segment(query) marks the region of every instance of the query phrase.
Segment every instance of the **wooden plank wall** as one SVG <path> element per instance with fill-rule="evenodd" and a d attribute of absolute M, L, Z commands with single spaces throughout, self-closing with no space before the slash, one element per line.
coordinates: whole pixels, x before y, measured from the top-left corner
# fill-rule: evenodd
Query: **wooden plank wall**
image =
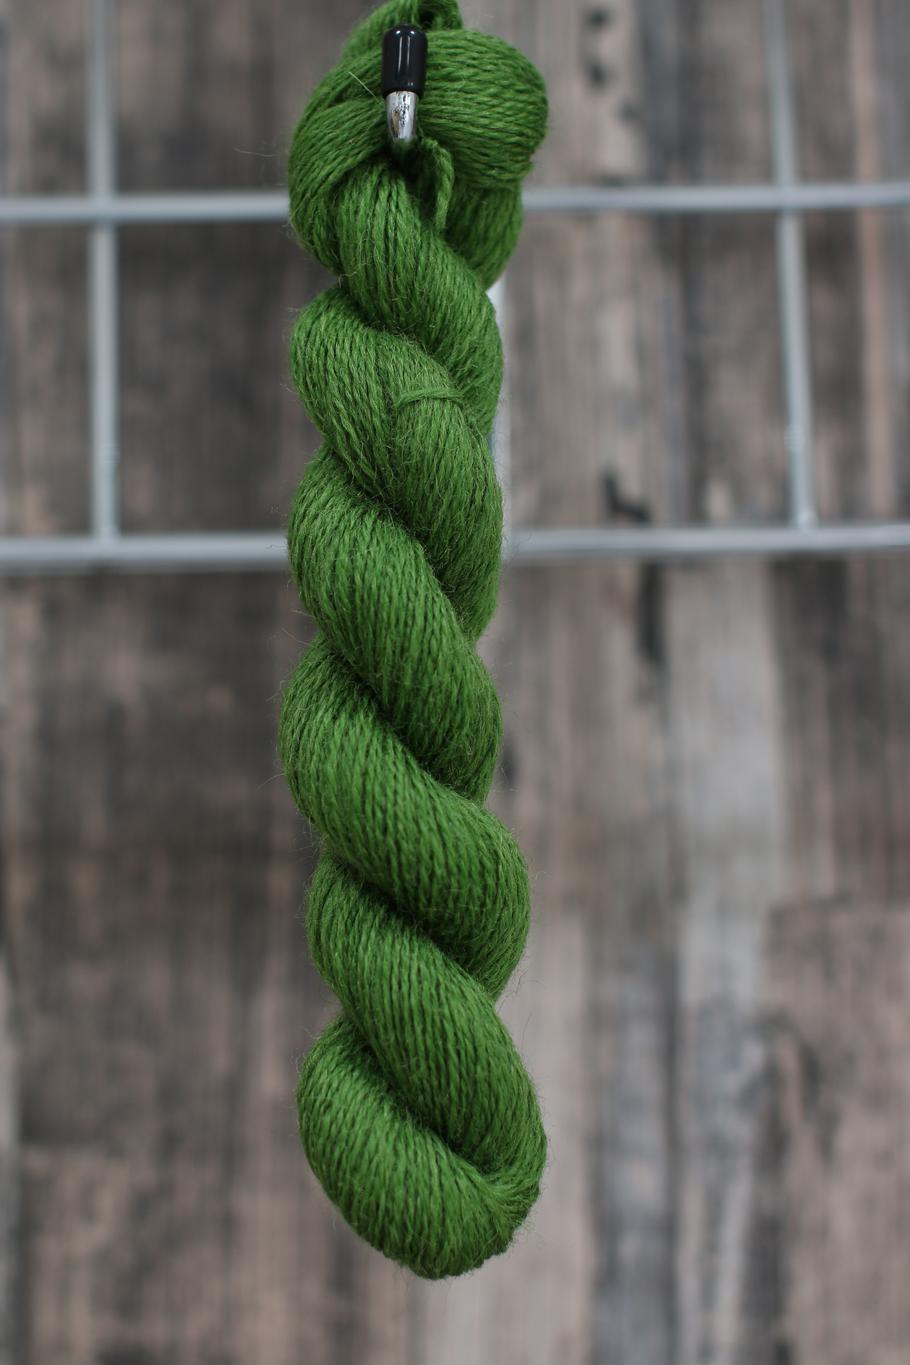
<path fill-rule="evenodd" d="M 495 805 L 518 832 L 534 872 L 535 922 L 526 962 L 502 1007 L 538 1083 L 552 1144 L 544 1197 L 513 1251 L 463 1282 L 422 1285 L 361 1245 L 328 1206 L 300 1153 L 291 1105 L 296 1060 L 335 1009 L 308 961 L 299 914 L 315 852 L 279 777 L 274 745 L 276 692 L 311 629 L 282 576 L 90 577 L 7 582 L 0 598 L 0 950 L 0 1363 L 9 1364 L 463 1365 L 903 1365 L 910 1351 L 910 1099 L 905 1042 L 910 1025 L 910 642 L 910 563 L 892 559 L 667 568 L 595 565 L 509 570 L 485 650 L 501 689 L 507 732 Z M 692 222 L 554 218 L 530 221 L 506 282 L 514 515 L 519 522 L 759 520 L 781 515 L 786 489 L 772 228 L 766 219 Z M 283 347 L 293 314 L 325 281 L 275 227 L 129 229 L 122 238 L 123 510 L 130 530 L 273 527 L 315 439 L 286 382 Z M 769 159 L 760 7 L 752 0 L 471 0 L 468 17 L 520 44 L 545 71 L 554 111 L 537 183 L 767 178 Z M 261 187 L 280 183 L 282 144 L 305 96 L 363 7 L 271 0 L 117 0 L 120 181 L 130 189 Z M 908 515 L 908 216 L 812 217 L 808 235 L 820 495 L 827 516 Z M 52 533 L 86 526 L 85 240 L 72 230 L 6 234 L 2 259 L 0 523 L 4 530 Z M 910 175 L 910 14 L 902 0 L 791 0 L 803 170 L 815 177 Z M 82 180 L 83 36 L 80 6 L 0 3 L 4 187 L 16 192 L 79 190 Z"/>

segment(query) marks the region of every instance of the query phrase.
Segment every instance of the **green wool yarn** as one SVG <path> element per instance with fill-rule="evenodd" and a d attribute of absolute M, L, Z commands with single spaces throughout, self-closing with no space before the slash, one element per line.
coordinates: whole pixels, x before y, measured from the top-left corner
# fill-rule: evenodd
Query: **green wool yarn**
<path fill-rule="evenodd" d="M 303 1061 L 297 1095 L 301 1137 L 313 1169 L 349 1222 L 373 1246 L 427 1278 L 461 1274 L 506 1248 L 537 1197 L 546 1148 L 535 1092 L 494 1006 L 525 946 L 529 909 L 526 867 L 511 834 L 484 808 L 501 739 L 499 700 L 474 646 L 496 605 L 503 512 L 487 444 L 503 376 L 500 337 L 486 292 L 513 250 L 521 222 L 520 185 L 546 124 L 546 97 L 541 78 L 527 59 L 501 40 L 464 29 L 455 0 L 396 0 L 368 16 L 312 97 L 294 134 L 289 167 L 291 220 L 298 239 L 339 281 L 300 314 L 292 336 L 291 364 L 295 385 L 325 440 L 300 483 L 288 522 L 290 559 L 301 598 L 321 629 L 284 691 L 280 731 L 281 757 L 296 803 L 322 836 L 324 851 L 310 889 L 307 922 L 313 960 L 344 1007 Z M 396 23 L 417 23 L 428 35 L 428 67 L 416 145 L 404 153 L 389 146 L 379 85 L 382 34 Z"/>

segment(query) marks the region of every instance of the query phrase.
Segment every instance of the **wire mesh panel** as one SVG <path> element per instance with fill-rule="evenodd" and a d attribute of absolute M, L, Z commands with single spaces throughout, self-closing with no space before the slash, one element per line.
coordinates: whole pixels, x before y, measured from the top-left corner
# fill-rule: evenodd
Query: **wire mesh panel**
<path fill-rule="evenodd" d="M 803 214 L 910 206 L 910 182 L 805 182 L 800 180 L 789 60 L 786 0 L 764 0 L 764 30 L 773 177 L 772 183 L 548 187 L 526 191 L 525 206 L 528 214 L 774 215 L 776 230 L 776 268 L 788 473 L 788 518 L 779 524 L 740 526 L 695 525 L 578 527 L 511 524 L 506 496 L 505 555 L 515 563 L 604 558 L 679 559 L 734 555 L 836 554 L 910 548 L 910 522 L 818 522 L 813 458 L 813 407 Z M 88 70 L 86 109 L 87 185 L 85 194 L 0 198 L 0 226 L 28 228 L 80 225 L 89 230 L 88 291 L 91 513 L 89 534 L 0 537 L 0 569 L 6 573 L 68 571 L 93 568 L 266 569 L 283 567 L 287 559 L 282 532 L 125 533 L 121 528 L 119 477 L 120 394 L 118 316 L 120 228 L 135 225 L 282 223 L 289 212 L 285 194 L 270 192 L 117 193 L 110 0 L 87 0 Z M 497 458 L 506 485 L 509 473 L 508 423 L 499 422 Z"/>

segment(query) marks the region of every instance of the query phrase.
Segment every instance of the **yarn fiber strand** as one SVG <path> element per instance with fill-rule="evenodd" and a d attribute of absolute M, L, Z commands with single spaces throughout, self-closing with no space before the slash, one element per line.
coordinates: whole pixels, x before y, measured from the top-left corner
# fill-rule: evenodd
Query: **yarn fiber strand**
<path fill-rule="evenodd" d="M 289 557 L 301 599 L 320 629 L 284 690 L 279 745 L 295 801 L 322 836 L 323 852 L 309 892 L 307 932 L 315 964 L 344 1007 L 302 1062 L 297 1095 L 301 1137 L 313 1170 L 352 1226 L 376 1248 L 427 1278 L 463 1273 L 506 1248 L 537 1197 L 546 1144 L 534 1089 L 494 1006 L 524 949 L 530 907 L 526 867 L 512 836 L 485 806 L 502 734 L 498 698 L 474 647 L 496 604 L 503 512 L 487 443 L 502 379 L 501 343 L 487 291 L 515 245 L 521 221 L 520 186 L 547 121 L 544 85 L 528 59 L 497 38 L 465 30 L 453 0 L 385 4 L 365 20 L 309 102 L 293 138 L 289 168 L 292 225 L 301 244 L 340 279 L 299 315 L 291 341 L 291 373 L 324 443 L 305 471 L 288 520 Z M 418 24 L 428 35 L 427 85 L 418 110 L 418 142 L 405 155 L 390 147 L 379 88 L 381 35 L 396 23 Z"/>

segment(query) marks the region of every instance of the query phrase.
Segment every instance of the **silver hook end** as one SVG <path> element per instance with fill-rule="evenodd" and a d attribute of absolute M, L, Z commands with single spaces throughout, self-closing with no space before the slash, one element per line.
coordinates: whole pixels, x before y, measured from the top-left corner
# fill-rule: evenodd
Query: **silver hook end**
<path fill-rule="evenodd" d="M 419 97 L 416 92 L 407 90 L 389 92 L 385 99 L 388 131 L 393 144 L 400 146 L 406 146 L 412 143 L 416 135 L 416 116 Z"/>

